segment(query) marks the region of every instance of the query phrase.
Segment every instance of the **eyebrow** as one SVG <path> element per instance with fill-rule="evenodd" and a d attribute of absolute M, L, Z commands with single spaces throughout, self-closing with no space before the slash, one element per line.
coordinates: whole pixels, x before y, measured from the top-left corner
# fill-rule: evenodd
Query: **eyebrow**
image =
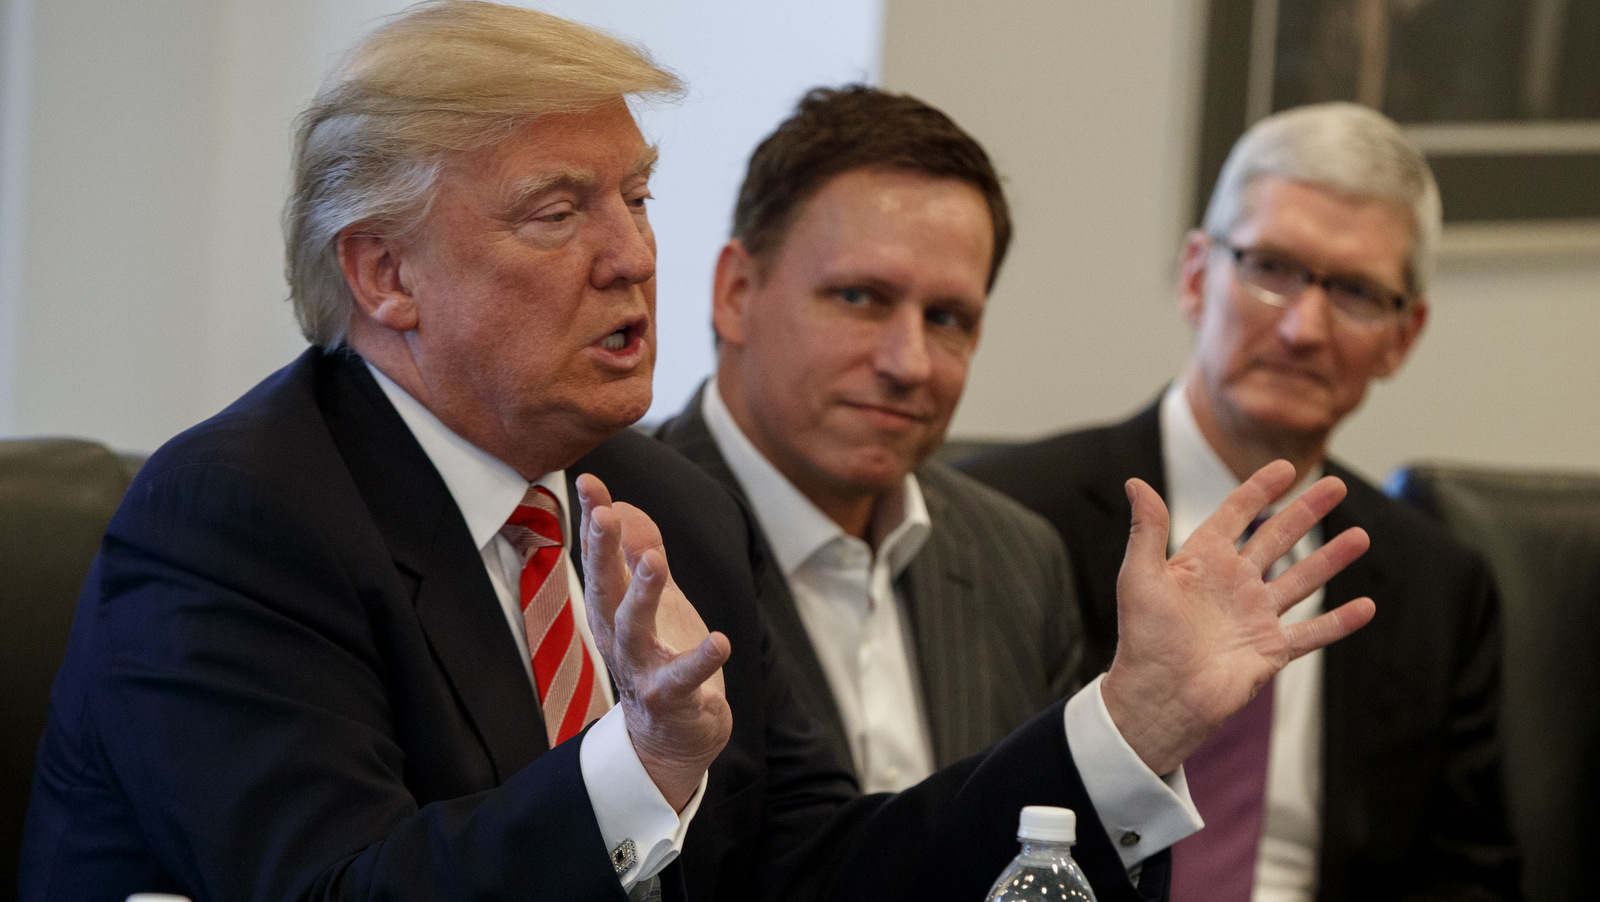
<path fill-rule="evenodd" d="M 556 188 L 591 189 L 599 184 L 598 176 L 592 168 L 570 168 L 552 171 L 522 182 L 511 189 L 505 207 L 508 212 L 515 213 L 522 210 L 540 195 Z M 650 145 L 640 154 L 624 178 L 650 177 L 659 158 L 659 148 L 654 145 Z"/>

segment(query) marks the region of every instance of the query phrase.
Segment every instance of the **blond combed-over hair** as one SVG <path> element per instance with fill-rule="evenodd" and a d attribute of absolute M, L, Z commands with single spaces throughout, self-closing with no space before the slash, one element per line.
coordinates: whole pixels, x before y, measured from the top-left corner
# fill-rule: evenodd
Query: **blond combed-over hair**
<path fill-rule="evenodd" d="M 645 50 L 576 23 L 538 11 L 473 0 L 429 0 L 406 9 L 371 33 L 347 54 L 297 121 L 293 160 L 293 190 L 285 209 L 286 274 L 296 315 L 306 340 L 330 349 L 345 342 L 354 300 L 338 263 L 339 234 L 355 224 L 375 235 L 402 237 L 423 221 L 434 195 L 442 165 L 453 156 L 490 146 L 526 123 L 545 115 L 588 112 L 628 97 L 676 97 L 684 90 L 676 76 L 656 65 Z"/>

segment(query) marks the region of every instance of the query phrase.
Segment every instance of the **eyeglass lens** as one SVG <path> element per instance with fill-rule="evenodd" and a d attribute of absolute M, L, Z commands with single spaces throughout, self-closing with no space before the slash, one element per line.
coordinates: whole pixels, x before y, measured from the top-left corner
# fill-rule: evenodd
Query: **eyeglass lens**
<path fill-rule="evenodd" d="M 1335 310 L 1354 320 L 1365 323 L 1377 322 L 1400 308 L 1401 300 L 1385 287 L 1363 278 L 1336 274 L 1320 276 L 1293 259 L 1266 251 L 1235 249 L 1239 280 L 1277 297 L 1279 305 L 1296 299 L 1314 282 L 1320 282 Z"/>

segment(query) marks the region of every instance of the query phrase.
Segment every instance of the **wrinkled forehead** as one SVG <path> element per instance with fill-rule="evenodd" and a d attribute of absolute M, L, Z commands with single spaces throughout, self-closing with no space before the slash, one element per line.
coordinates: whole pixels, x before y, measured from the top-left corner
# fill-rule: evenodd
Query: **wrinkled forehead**
<path fill-rule="evenodd" d="M 656 147 L 646 142 L 627 106 L 621 100 L 598 109 L 566 113 L 551 113 L 504 125 L 502 137 L 483 146 L 446 154 L 441 160 L 441 172 L 455 182 L 495 193 L 508 203 L 561 184 L 586 188 L 609 187 L 631 179 L 648 178 L 653 171 L 659 155 Z"/>
<path fill-rule="evenodd" d="M 1249 244 L 1266 243 L 1280 250 L 1318 257 L 1303 262 L 1325 266 L 1341 266 L 1386 280 L 1410 282 L 1410 257 L 1416 236 L 1412 209 L 1391 198 L 1350 193 L 1321 183 L 1264 175 L 1252 179 L 1245 187 L 1237 216 L 1224 236 Z"/>

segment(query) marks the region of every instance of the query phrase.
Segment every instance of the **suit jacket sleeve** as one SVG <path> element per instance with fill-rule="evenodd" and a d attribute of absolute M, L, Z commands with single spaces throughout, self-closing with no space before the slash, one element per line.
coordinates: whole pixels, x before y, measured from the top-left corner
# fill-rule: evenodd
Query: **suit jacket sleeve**
<path fill-rule="evenodd" d="M 660 525 L 675 577 L 710 626 L 728 634 L 734 651 L 724 671 L 734 718 L 734 737 L 712 767 L 710 786 L 688 837 L 681 861 L 691 899 L 860 900 L 969 900 L 982 897 L 1018 848 L 1015 838 L 1018 813 L 1027 803 L 1073 807 L 1080 815 L 1079 857 L 1102 902 L 1136 902 L 1144 897 L 1132 886 L 1087 797 L 1064 736 L 1063 702 L 1057 701 L 986 753 L 959 761 L 899 795 L 862 795 L 831 755 L 818 723 L 796 705 L 787 676 L 753 602 L 752 563 L 728 560 L 730 549 L 756 549 L 752 526 L 725 492 L 705 490 L 709 478 L 671 451 L 628 447 L 645 439 L 622 435 L 585 459 L 618 497 L 648 510 Z M 1164 892 L 1166 855 L 1153 858 L 1141 883 L 1156 899 Z M 655 457 L 652 467 L 642 469 L 638 462 Z M 722 533 L 709 528 L 709 521 L 724 524 Z"/>
<path fill-rule="evenodd" d="M 553 889 L 564 898 L 622 900 L 578 773 L 577 743 L 567 743 L 486 791 L 423 803 L 408 785 L 429 762 L 407 758 L 398 737 L 418 728 L 392 701 L 409 675 L 394 662 L 414 660 L 427 649 L 391 647 L 396 633 L 374 623 L 397 613 L 378 599 L 390 590 L 374 572 L 352 565 L 350 523 L 311 517 L 285 500 L 285 491 L 230 466 L 190 464 L 142 481 L 115 520 L 87 587 L 55 704 L 76 707 L 77 747 L 42 756 L 62 767 L 94 767 L 127 798 L 126 808 L 86 796 L 59 808 L 69 812 L 97 811 L 103 821 L 132 820 L 160 866 L 98 866 L 124 850 L 100 848 L 43 857 L 66 863 L 36 876 L 38 898 L 118 898 L 135 890 L 181 889 L 200 899 L 432 899 L 494 896 L 509 887 Z M 65 848 L 119 835 L 102 824 L 37 824 L 31 841 Z"/>

